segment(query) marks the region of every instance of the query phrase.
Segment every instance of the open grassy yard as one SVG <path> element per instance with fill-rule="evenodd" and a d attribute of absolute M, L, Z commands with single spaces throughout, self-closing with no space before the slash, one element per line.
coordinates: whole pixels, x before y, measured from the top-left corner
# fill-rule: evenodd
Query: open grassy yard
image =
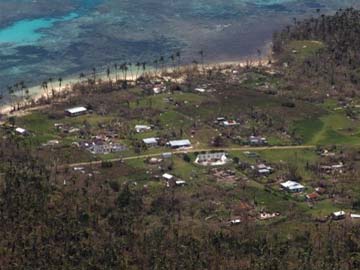
<path fill-rule="evenodd" d="M 360 122 L 356 120 L 349 119 L 344 112 L 333 112 L 319 118 L 312 118 L 299 121 L 295 123 L 294 127 L 295 132 L 300 135 L 304 143 L 318 145 L 343 144 L 360 145 L 360 131 L 359 126 Z"/>

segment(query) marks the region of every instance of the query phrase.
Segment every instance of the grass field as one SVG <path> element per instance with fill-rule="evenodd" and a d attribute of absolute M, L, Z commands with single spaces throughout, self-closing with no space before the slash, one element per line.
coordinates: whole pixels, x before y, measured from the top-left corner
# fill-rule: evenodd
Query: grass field
<path fill-rule="evenodd" d="M 348 144 L 355 145 L 360 144 L 360 136 L 359 121 L 349 119 L 344 112 L 334 112 L 319 118 L 302 120 L 295 123 L 295 127 L 294 129 L 297 134 L 300 135 L 304 143 L 307 144 L 325 145 L 334 144 Z"/>
<path fill-rule="evenodd" d="M 292 58 L 299 62 L 303 62 L 307 57 L 314 55 L 314 53 L 323 48 L 324 48 L 324 44 L 322 42 L 313 40 L 300 40 L 296 41 L 292 41 L 287 45 L 287 49 L 288 51 L 286 53 L 291 55 L 295 57 Z"/>

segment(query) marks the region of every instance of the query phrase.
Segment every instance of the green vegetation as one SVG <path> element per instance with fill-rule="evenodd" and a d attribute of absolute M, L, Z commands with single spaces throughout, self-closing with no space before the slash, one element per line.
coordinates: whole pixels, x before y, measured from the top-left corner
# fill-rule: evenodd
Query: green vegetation
<path fill-rule="evenodd" d="M 354 87 L 357 83 L 353 73 L 358 69 L 358 59 L 351 65 L 347 56 L 333 54 L 346 48 L 356 55 L 354 46 L 344 43 L 344 37 L 340 35 L 338 44 L 328 37 L 350 23 L 346 17 L 360 18 L 358 12 L 347 10 L 332 17 L 325 16 L 292 26 L 273 39 L 277 63 L 270 66 L 192 66 L 145 75 L 134 82 L 126 80 L 97 82 L 93 77 L 76 85 L 71 96 L 60 96 L 45 101 L 54 103 L 5 119 L 0 132 L 0 209 L 1 213 L 0 252 L 6 269 L 178 269 L 359 269 L 359 223 L 348 214 L 359 213 L 360 127 L 360 114 L 358 94 Z M 87 114 L 70 117 L 63 110 L 86 103 Z M 191 148 L 169 148 L 169 140 L 190 139 Z M 346 215 L 337 220 L 331 215 L 336 211 L 345 211 Z M 282 186 L 289 180 L 300 183 L 295 187 Z M 325 62 L 329 57 L 335 66 L 328 66 Z M 163 92 L 153 93 L 154 86 Z M 28 132 L 20 132 L 17 127 L 25 128 Z M 354 31 L 360 27 L 354 21 Z M 358 39 L 350 33 L 352 42 Z M 194 91 L 198 86 L 205 90 Z M 341 81 L 339 74 L 346 75 Z"/>

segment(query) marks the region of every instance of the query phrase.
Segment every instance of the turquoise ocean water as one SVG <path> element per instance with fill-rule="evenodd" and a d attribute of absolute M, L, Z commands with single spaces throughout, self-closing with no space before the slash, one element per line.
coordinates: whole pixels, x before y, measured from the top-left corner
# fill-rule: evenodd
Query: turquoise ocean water
<path fill-rule="evenodd" d="M 315 15 L 318 8 L 324 13 L 330 13 L 339 8 L 359 5 L 358 1 L 345 0 L 341 1 L 331 0 L 215 0 L 106 0 L 56 0 L 48 1 L 0 0 L 0 92 L 6 94 L 7 86 L 23 80 L 29 87 L 51 78 L 65 77 L 95 68 L 101 70 L 116 63 L 141 61 L 150 64 L 161 56 L 168 57 L 172 52 L 181 50 L 183 63 L 188 62 L 197 57 L 197 52 L 201 49 L 205 51 L 207 61 L 237 60 L 254 53 L 259 48 L 263 48 L 270 39 L 273 31 L 280 29 L 295 17 L 300 18 Z"/>

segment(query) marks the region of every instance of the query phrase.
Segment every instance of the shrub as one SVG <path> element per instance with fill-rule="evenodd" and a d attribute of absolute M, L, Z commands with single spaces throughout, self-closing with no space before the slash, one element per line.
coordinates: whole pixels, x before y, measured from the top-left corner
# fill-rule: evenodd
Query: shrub
<path fill-rule="evenodd" d="M 120 189 L 119 183 L 118 182 L 113 180 L 114 181 L 110 181 L 109 184 L 110 188 L 115 192 L 118 192 Z"/>

